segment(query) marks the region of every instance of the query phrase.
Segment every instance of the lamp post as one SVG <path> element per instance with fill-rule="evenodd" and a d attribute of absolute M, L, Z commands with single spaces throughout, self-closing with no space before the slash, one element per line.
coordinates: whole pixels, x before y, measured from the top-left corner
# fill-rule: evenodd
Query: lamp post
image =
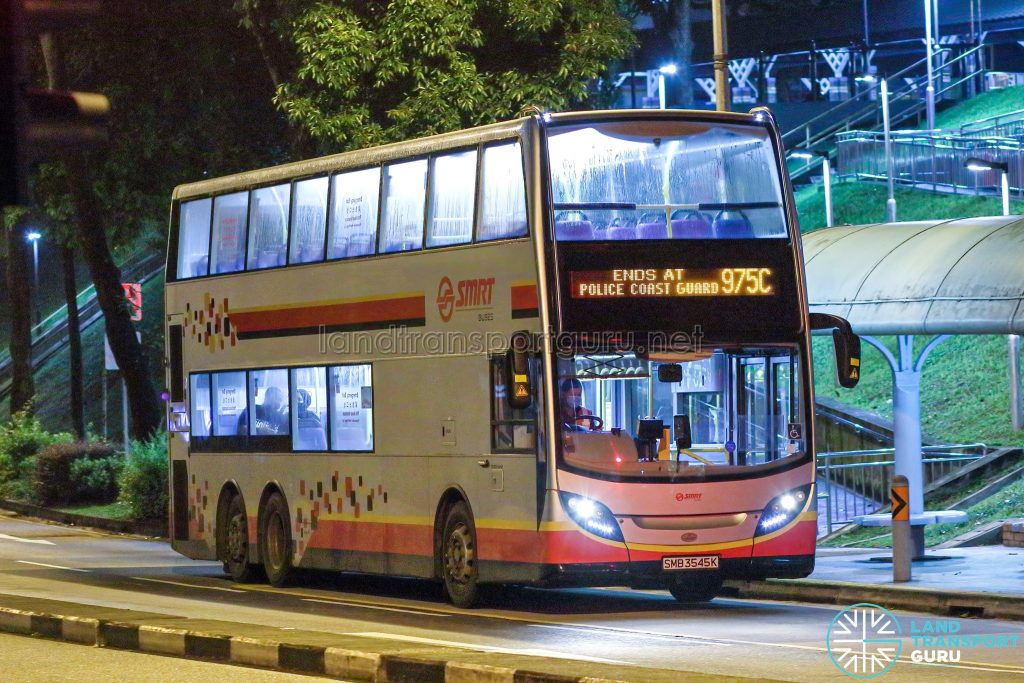
<path fill-rule="evenodd" d="M 896 222 L 896 201 L 894 195 L 894 167 L 890 131 L 889 92 L 886 79 L 881 79 L 881 90 L 884 134 L 884 144 L 887 174 L 888 196 L 886 205 L 887 211 L 887 222 Z"/>
<path fill-rule="evenodd" d="M 32 244 L 33 250 L 33 303 L 35 323 L 40 323 L 39 300 L 39 270 L 38 243 L 42 236 L 41 233 L 35 230 L 30 230 L 26 235 L 26 239 Z"/>
<path fill-rule="evenodd" d="M 970 157 L 965 162 L 965 168 L 971 171 L 978 173 L 992 171 L 1000 171 L 1002 207 L 1002 215 L 1007 216 L 1010 214 L 1008 173 L 1008 163 L 1004 162 L 990 161 L 978 158 Z"/>
<path fill-rule="evenodd" d="M 829 153 L 827 151 L 815 150 L 813 152 L 801 151 L 797 151 L 790 154 L 791 158 L 803 160 L 807 162 L 817 157 L 822 159 L 823 181 L 825 196 L 826 227 L 834 227 L 831 185 Z"/>
<path fill-rule="evenodd" d="M 1010 334 L 1008 338 L 1009 370 L 1010 378 L 1010 407 L 1013 430 L 1021 430 L 1024 426 L 1024 416 L 1021 412 L 1020 379 L 1020 335 Z M 967 159 L 964 164 L 967 169 L 976 173 L 999 171 L 1001 181 L 1002 215 L 1007 217 L 1010 212 L 1009 198 L 1008 163 L 992 161 L 972 157 Z"/>
<path fill-rule="evenodd" d="M 659 104 L 659 109 L 666 109 L 665 79 L 666 75 L 674 75 L 677 71 L 677 66 L 673 63 L 662 66 L 658 70 L 658 82 Z"/>
<path fill-rule="evenodd" d="M 933 51 L 932 22 L 932 0 L 924 0 L 926 37 L 927 78 L 926 97 L 926 117 L 928 130 L 934 130 L 935 122 L 935 96 L 933 70 Z"/>

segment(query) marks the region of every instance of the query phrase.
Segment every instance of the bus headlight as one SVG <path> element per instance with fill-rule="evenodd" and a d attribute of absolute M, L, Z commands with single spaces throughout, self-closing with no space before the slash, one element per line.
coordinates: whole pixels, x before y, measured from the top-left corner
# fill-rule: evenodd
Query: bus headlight
<path fill-rule="evenodd" d="M 559 495 L 564 509 L 572 520 L 582 528 L 595 535 L 620 542 L 624 540 L 618 523 L 609 509 L 601 503 L 585 497 L 562 491 Z"/>
<path fill-rule="evenodd" d="M 811 493 L 811 484 L 788 491 L 772 499 L 763 511 L 755 532 L 755 537 L 764 535 L 776 531 L 792 521 L 806 508 L 807 500 Z"/>

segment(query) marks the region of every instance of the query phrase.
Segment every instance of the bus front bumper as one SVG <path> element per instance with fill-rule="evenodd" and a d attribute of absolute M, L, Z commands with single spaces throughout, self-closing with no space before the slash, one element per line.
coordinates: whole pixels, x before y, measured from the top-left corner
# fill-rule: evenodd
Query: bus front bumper
<path fill-rule="evenodd" d="M 668 582 L 688 573 L 687 571 L 664 572 L 659 561 L 549 565 L 542 566 L 539 579 L 535 584 L 552 587 L 615 586 L 625 585 L 634 588 L 663 588 Z M 743 558 L 721 558 L 718 571 L 723 579 L 752 580 L 770 578 L 804 578 L 814 570 L 814 555 L 787 556 Z"/>

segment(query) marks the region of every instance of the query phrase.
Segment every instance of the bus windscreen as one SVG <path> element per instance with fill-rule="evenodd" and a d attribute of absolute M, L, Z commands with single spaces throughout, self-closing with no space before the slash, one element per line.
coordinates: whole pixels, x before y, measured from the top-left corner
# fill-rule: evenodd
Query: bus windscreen
<path fill-rule="evenodd" d="M 636 120 L 629 122 L 605 122 L 552 128 L 548 140 L 556 240 L 565 241 L 780 238 L 788 236 L 782 199 L 782 189 L 775 152 L 766 127 L 721 122 Z"/>

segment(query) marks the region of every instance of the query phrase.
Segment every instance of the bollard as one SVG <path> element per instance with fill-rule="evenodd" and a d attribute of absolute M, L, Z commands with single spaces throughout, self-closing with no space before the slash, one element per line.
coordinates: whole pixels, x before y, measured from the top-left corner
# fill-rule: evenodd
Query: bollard
<path fill-rule="evenodd" d="M 909 483 L 907 477 L 902 475 L 898 475 L 893 478 L 891 492 L 893 566 L 893 582 L 906 582 L 911 580 L 911 563 L 914 552 L 914 546 L 909 516 Z"/>

